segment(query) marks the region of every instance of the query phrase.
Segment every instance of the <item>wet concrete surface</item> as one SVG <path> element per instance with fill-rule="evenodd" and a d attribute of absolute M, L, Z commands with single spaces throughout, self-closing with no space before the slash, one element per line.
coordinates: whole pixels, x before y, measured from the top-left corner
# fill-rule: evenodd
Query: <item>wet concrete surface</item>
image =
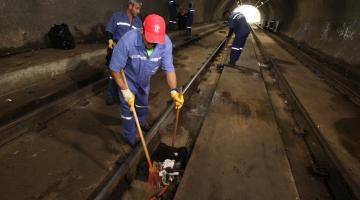
<path fill-rule="evenodd" d="M 278 132 L 271 107 L 263 80 L 242 72 L 237 69 L 225 67 L 218 84 L 207 115 L 194 148 L 181 183 L 174 199 L 297 199 L 298 195 L 296 187 L 282 141 Z M 247 67 L 251 69 L 258 70 L 257 60 L 249 39 L 238 65 Z"/>
<path fill-rule="evenodd" d="M 120 109 L 118 105 L 106 106 L 104 101 L 105 95 L 102 93 L 89 99 L 83 104 L 76 105 L 64 113 L 47 122 L 42 130 L 38 132 L 29 132 L 2 147 L 0 151 L 0 199 L 87 199 L 96 188 L 116 166 L 116 161 L 125 157 L 132 149 L 123 142 L 116 142 L 115 135 L 121 137 Z M 216 32 L 175 53 L 175 66 L 179 63 L 183 64 L 181 68 L 176 68 L 179 85 L 184 85 L 197 70 L 197 69 L 224 37 L 223 33 Z M 160 71 L 151 79 L 152 91 L 150 99 L 150 112 L 148 120 L 151 124 L 165 108 L 170 98 L 169 89 L 166 83 L 164 74 Z M 213 47 L 201 47 L 201 43 L 213 44 Z"/>
<path fill-rule="evenodd" d="M 290 86 L 315 125 L 321 133 L 321 137 L 326 141 L 327 145 L 339 161 L 344 170 L 346 176 L 356 182 L 356 185 L 360 186 L 360 173 L 359 150 L 360 111 L 358 107 L 342 95 L 337 92 L 334 88 L 329 87 L 325 81 L 312 72 L 285 50 L 280 47 L 275 41 L 261 31 L 256 31 L 256 33 L 263 44 L 280 69 Z M 282 60 L 283 62 L 275 61 Z"/>

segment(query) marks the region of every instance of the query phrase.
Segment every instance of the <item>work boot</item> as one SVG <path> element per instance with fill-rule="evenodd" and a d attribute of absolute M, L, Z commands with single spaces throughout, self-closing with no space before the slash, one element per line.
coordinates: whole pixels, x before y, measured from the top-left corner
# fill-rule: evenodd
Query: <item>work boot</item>
<path fill-rule="evenodd" d="M 146 123 L 142 125 L 141 124 L 141 128 L 145 135 L 146 134 L 148 133 L 146 132 L 149 132 L 151 128 L 151 126 L 147 123 Z"/>
<path fill-rule="evenodd" d="M 108 96 L 106 99 L 106 105 L 111 106 L 112 104 L 113 106 L 115 102 L 114 97 Z"/>

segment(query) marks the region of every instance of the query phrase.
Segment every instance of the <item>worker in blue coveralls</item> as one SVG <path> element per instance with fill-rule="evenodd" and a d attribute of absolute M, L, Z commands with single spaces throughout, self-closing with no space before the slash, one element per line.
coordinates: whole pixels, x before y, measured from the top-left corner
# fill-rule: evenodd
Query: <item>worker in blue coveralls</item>
<path fill-rule="evenodd" d="M 110 65 L 111 72 L 120 90 L 119 94 L 120 102 L 122 123 L 124 130 L 124 135 L 127 143 L 134 147 L 137 142 L 136 135 L 137 129 L 130 108 L 135 107 L 139 120 L 141 126 L 146 122 L 146 118 L 148 111 L 148 100 L 150 89 L 150 77 L 155 74 L 160 67 L 164 72 L 165 70 L 167 82 L 170 88 L 170 95 L 175 102 L 178 109 L 182 107 L 184 100 L 182 94 L 178 91 L 175 70 L 173 64 L 172 47 L 172 43 L 170 39 L 165 33 L 166 29 L 165 21 L 160 15 L 152 14 L 146 17 L 143 25 L 143 29 L 139 30 L 132 30 L 126 33 L 115 47 Z M 121 74 L 122 69 L 124 71 L 128 85 L 127 87 Z"/>
<path fill-rule="evenodd" d="M 142 4 L 142 0 L 129 0 L 127 10 L 123 12 L 117 12 L 113 14 L 110 20 L 107 25 L 106 30 L 108 42 L 108 49 L 106 59 L 106 65 L 109 66 L 112 55 L 113 49 L 116 44 L 126 32 L 134 29 L 138 29 L 142 28 L 142 22 L 138 15 L 140 11 Z M 106 103 L 108 105 L 114 105 L 117 94 L 117 86 L 112 76 L 110 75 L 108 83 Z"/>
<path fill-rule="evenodd" d="M 233 33 L 235 33 L 235 38 L 233 42 L 231 51 L 230 56 L 230 60 L 229 64 L 231 65 L 235 65 L 235 64 L 240 57 L 240 56 L 245 45 L 245 43 L 250 32 L 250 28 L 248 24 L 244 15 L 240 12 L 235 12 L 229 13 L 231 12 L 225 12 L 224 15 L 225 19 L 229 20 L 228 21 L 229 28 L 229 32 L 227 37 L 229 40 Z"/>
<path fill-rule="evenodd" d="M 195 11 L 193 8 L 193 4 L 191 3 L 189 3 L 188 8 L 187 16 L 186 27 L 186 32 L 188 37 L 191 37 L 192 31 L 192 27 L 194 19 Z"/>
<path fill-rule="evenodd" d="M 177 25 L 177 7 L 176 0 L 170 0 L 168 1 L 169 5 L 169 28 L 173 30 L 176 29 Z"/>

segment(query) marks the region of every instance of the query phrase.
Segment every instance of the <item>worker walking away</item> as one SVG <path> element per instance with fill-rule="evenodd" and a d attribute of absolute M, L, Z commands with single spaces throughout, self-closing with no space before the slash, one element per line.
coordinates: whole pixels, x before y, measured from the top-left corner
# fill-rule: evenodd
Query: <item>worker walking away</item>
<path fill-rule="evenodd" d="M 250 32 L 250 28 L 248 24 L 244 15 L 240 12 L 235 12 L 229 13 L 231 12 L 225 12 L 224 15 L 225 18 L 228 19 L 229 28 L 229 32 L 227 37 L 228 41 L 234 32 L 235 34 L 235 38 L 232 47 L 230 55 L 230 60 L 229 64 L 231 65 L 235 65 L 235 64 L 240 57 L 240 56 L 242 52 L 247 38 Z"/>
<path fill-rule="evenodd" d="M 193 8 L 193 4 L 191 3 L 189 3 L 187 17 L 186 32 L 187 36 L 190 37 L 191 37 L 192 33 L 192 28 L 195 12 L 195 10 Z"/>
<path fill-rule="evenodd" d="M 175 30 L 177 26 L 177 7 L 176 0 L 170 0 L 168 1 L 169 5 L 169 27 L 171 30 Z"/>
<path fill-rule="evenodd" d="M 116 46 L 111 60 L 110 67 L 113 76 L 118 86 L 121 90 L 119 93 L 122 123 L 124 131 L 124 135 L 127 142 L 133 147 L 137 144 L 136 135 L 136 126 L 130 109 L 134 104 L 141 126 L 146 123 L 146 118 L 148 111 L 148 100 L 150 89 L 150 77 L 155 74 L 160 67 L 166 74 L 167 83 L 170 88 L 170 95 L 176 104 L 177 108 L 181 108 L 184 102 L 183 96 L 178 92 L 175 70 L 173 64 L 172 47 L 172 43 L 170 39 L 165 33 L 166 29 L 165 21 L 160 15 L 152 14 L 145 18 L 142 30 L 131 30 L 124 35 Z M 127 88 L 121 73 L 123 69 L 128 84 Z"/>
<path fill-rule="evenodd" d="M 138 29 L 142 28 L 142 20 L 138 17 L 142 4 L 142 0 L 129 0 L 127 10 L 123 12 L 117 12 L 113 14 L 110 20 L 107 25 L 106 30 L 107 37 L 108 41 L 108 46 L 106 60 L 106 64 L 109 68 L 110 61 L 112 56 L 113 49 L 114 47 L 125 33 L 133 29 Z M 111 75 L 108 82 L 106 105 L 114 105 L 115 101 L 118 91 L 115 81 Z"/>

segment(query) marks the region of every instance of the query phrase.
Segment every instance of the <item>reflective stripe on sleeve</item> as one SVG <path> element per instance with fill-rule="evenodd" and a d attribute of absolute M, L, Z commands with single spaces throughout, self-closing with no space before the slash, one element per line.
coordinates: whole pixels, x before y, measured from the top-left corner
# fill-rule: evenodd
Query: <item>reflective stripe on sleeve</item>
<path fill-rule="evenodd" d="M 122 25 L 131 27 L 130 26 L 130 24 L 125 22 L 117 22 L 117 25 Z"/>

